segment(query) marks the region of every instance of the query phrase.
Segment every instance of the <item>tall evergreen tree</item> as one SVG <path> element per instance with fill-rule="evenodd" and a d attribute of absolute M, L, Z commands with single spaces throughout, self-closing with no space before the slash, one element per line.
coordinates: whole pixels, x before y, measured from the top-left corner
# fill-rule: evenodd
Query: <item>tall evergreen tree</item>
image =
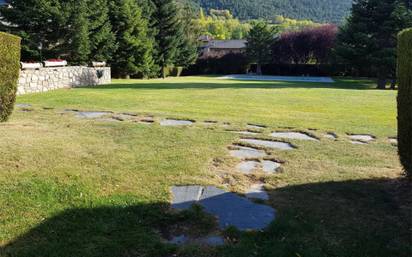
<path fill-rule="evenodd" d="M 275 35 L 276 34 L 275 30 L 271 27 L 265 22 L 260 21 L 254 23 L 251 29 L 247 38 L 247 46 L 246 51 L 247 55 L 251 61 L 257 63 L 257 74 L 262 75 L 261 65 L 267 63 L 271 61 L 272 44 L 274 43 Z"/>
<path fill-rule="evenodd" d="M 88 7 L 89 13 L 88 17 L 89 25 L 90 49 L 91 47 L 90 59 L 93 61 L 108 61 L 111 59 L 112 55 L 116 48 L 115 36 L 113 32 L 109 17 L 109 13 L 108 0 L 88 0 Z"/>
<path fill-rule="evenodd" d="M 107 0 L 10 0 L 9 2 L 12 8 L 2 7 L 0 9 L 2 23 L 1 24 L 1 29 L 22 37 L 22 60 L 36 60 L 63 57 L 74 63 L 84 63 L 90 60 L 105 60 L 109 58 L 114 46 L 114 37 L 112 33 L 109 21 L 107 5 Z"/>
<path fill-rule="evenodd" d="M 89 26 L 86 0 L 78 0 L 71 9 L 74 10 L 71 23 L 73 24 L 70 26 L 71 32 L 72 37 L 70 41 L 70 57 L 71 61 L 77 64 L 87 64 L 91 51 L 89 32 Z"/>
<path fill-rule="evenodd" d="M 183 26 L 179 17 L 179 11 L 177 6 L 174 0 L 153 0 L 155 8 L 153 15 L 153 24 L 155 33 L 156 47 L 156 58 L 158 66 L 162 69 L 162 76 L 165 77 L 166 75 L 165 69 L 169 66 L 175 64 L 179 49 L 184 36 Z"/>
<path fill-rule="evenodd" d="M 116 76 L 122 77 L 139 76 L 145 77 L 149 76 L 152 70 L 153 62 L 152 56 L 153 44 L 152 40 L 148 36 L 148 21 L 142 17 L 142 10 L 137 4 L 136 0 L 109 0 L 110 14 L 110 18 L 111 22 L 118 46 L 111 61 L 113 72 Z"/>
<path fill-rule="evenodd" d="M 338 58 L 345 63 L 349 64 L 360 70 L 366 67 L 374 72 L 378 78 L 378 88 L 383 89 L 385 88 L 387 78 L 395 76 L 396 62 L 396 36 L 402 29 L 412 25 L 412 12 L 405 6 L 405 1 L 395 0 L 356 0 L 353 6 L 352 13 L 346 24 L 342 27 L 338 37 L 338 43 L 336 47 L 336 51 Z"/>
<path fill-rule="evenodd" d="M 193 10 L 186 6 L 182 6 L 181 11 L 180 19 L 182 25 L 183 33 L 180 44 L 179 43 L 175 64 L 178 66 L 187 67 L 195 63 L 197 59 L 198 55 L 198 45 L 197 41 L 200 35 L 200 30 L 196 27 L 194 23 L 195 15 Z"/>

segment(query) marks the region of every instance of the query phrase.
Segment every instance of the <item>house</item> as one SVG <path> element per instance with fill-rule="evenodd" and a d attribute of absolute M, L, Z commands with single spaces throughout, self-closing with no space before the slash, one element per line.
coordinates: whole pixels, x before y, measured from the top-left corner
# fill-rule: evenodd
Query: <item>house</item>
<path fill-rule="evenodd" d="M 225 55 L 230 54 L 241 54 L 245 52 L 247 41 L 245 40 L 210 40 L 209 42 L 204 45 L 201 49 L 200 58 L 219 58 Z"/>

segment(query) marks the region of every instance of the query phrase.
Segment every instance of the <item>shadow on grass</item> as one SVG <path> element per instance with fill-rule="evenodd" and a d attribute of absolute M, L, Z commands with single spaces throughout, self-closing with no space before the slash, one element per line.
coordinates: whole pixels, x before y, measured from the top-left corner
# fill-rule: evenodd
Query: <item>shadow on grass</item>
<path fill-rule="evenodd" d="M 362 90 L 376 90 L 375 85 L 370 81 L 338 81 L 335 83 L 317 83 L 295 82 L 279 82 L 257 81 L 230 81 L 232 80 L 225 81 L 223 80 L 218 83 L 213 83 L 213 81 L 207 83 L 193 82 L 182 82 L 165 80 L 164 82 L 155 79 L 153 82 L 139 82 L 133 83 L 133 81 L 126 83 L 115 83 L 108 85 L 97 86 L 92 88 L 97 90 L 108 89 L 151 89 L 155 90 L 164 89 L 221 89 L 229 88 L 238 89 L 275 89 L 292 88 L 315 89 L 339 89 Z"/>
<path fill-rule="evenodd" d="M 206 249 L 194 255 L 176 254 L 177 248 L 162 243 L 156 231 L 168 226 L 178 221 L 167 211 L 165 203 L 153 204 L 144 204 L 136 206 L 81 209 L 71 209 L 50 218 L 4 247 L 0 252 L 0 256 L 15 257 L 93 257 L 130 257 L 145 256 L 152 257 L 183 256 L 225 256 L 229 257 L 272 256 L 375 256 L 398 256 L 410 256 L 412 252 L 411 247 L 411 186 L 408 181 L 389 180 L 365 180 L 311 184 L 286 187 L 270 191 L 272 205 L 277 209 L 278 217 L 264 233 L 242 233 L 238 232 L 228 233 L 231 243 L 215 252 L 209 254 Z"/>

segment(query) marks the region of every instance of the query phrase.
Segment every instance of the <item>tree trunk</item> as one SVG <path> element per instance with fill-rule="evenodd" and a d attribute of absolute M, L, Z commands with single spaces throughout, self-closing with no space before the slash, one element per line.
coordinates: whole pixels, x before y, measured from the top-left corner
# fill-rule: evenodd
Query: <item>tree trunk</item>
<path fill-rule="evenodd" d="M 378 78 L 377 85 L 377 89 L 386 89 L 386 82 L 387 82 L 386 78 Z"/>
<path fill-rule="evenodd" d="M 257 75 L 262 75 L 262 68 L 260 63 L 257 63 L 257 67 L 256 72 Z"/>
<path fill-rule="evenodd" d="M 165 79 L 166 79 L 166 70 L 165 69 L 167 68 L 163 67 L 162 68 L 162 78 Z"/>

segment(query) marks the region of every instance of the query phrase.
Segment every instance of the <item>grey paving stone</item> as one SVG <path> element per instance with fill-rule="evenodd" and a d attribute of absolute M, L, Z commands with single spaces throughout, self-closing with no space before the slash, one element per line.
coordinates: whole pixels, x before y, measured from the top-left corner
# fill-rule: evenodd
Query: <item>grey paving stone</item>
<path fill-rule="evenodd" d="M 269 225 L 275 218 L 275 210 L 268 206 L 254 203 L 248 199 L 233 193 L 222 190 L 212 186 L 205 187 L 195 186 L 186 186 L 182 187 L 172 187 L 173 198 L 172 207 L 176 209 L 186 209 L 196 202 L 197 197 L 198 199 L 197 203 L 201 205 L 206 212 L 218 218 L 220 228 L 224 229 L 230 226 L 233 226 L 241 230 L 258 230 L 263 229 Z M 200 197 L 197 196 L 200 191 Z"/>
<path fill-rule="evenodd" d="M 263 161 L 262 162 L 262 168 L 265 173 L 269 173 L 270 174 L 274 173 L 280 168 L 281 164 L 277 162 L 269 160 L 265 160 Z"/>
<path fill-rule="evenodd" d="M 314 141 L 318 141 L 318 139 L 308 135 L 304 133 L 298 132 L 275 132 L 271 133 L 271 135 L 272 137 L 289 139 L 306 140 Z"/>
<path fill-rule="evenodd" d="M 177 209 L 186 209 L 190 208 L 193 204 L 199 201 L 203 190 L 203 186 L 176 186 L 172 188 L 172 193 L 173 197 L 172 202 L 172 208 Z"/>
<path fill-rule="evenodd" d="M 351 143 L 357 145 L 365 145 L 368 143 L 361 141 L 352 140 Z"/>
<path fill-rule="evenodd" d="M 257 170 L 260 166 L 260 162 L 254 161 L 243 161 L 236 166 L 236 170 L 237 170 L 245 174 L 250 174 Z"/>
<path fill-rule="evenodd" d="M 15 104 L 16 107 L 21 108 L 29 108 L 33 106 L 30 104 L 21 103 L 19 104 Z"/>
<path fill-rule="evenodd" d="M 240 158 L 238 159 L 253 158 L 261 158 L 266 156 L 267 155 L 265 151 L 256 149 L 255 148 L 247 147 L 237 146 L 235 150 L 230 150 L 230 155 L 233 157 Z"/>
<path fill-rule="evenodd" d="M 398 143 L 398 139 L 394 137 L 391 137 L 388 139 L 391 144 L 397 145 Z"/>
<path fill-rule="evenodd" d="M 80 112 L 76 112 L 76 117 L 81 118 L 91 119 L 100 118 L 106 115 L 111 114 L 110 112 L 92 111 L 78 111 Z"/>
<path fill-rule="evenodd" d="M 371 135 L 363 134 L 352 134 L 354 135 L 349 135 L 349 137 L 351 140 L 360 141 L 368 142 L 376 140 L 375 139 L 375 137 Z"/>
<path fill-rule="evenodd" d="M 265 190 L 264 189 L 264 184 L 253 184 L 246 193 L 246 197 L 250 199 L 269 200 L 269 196 Z"/>
<path fill-rule="evenodd" d="M 165 119 L 160 122 L 161 127 L 162 126 L 189 126 L 193 124 L 194 124 L 194 122 L 189 120 L 183 120 L 169 119 Z"/>
<path fill-rule="evenodd" d="M 339 137 L 334 133 L 332 132 L 328 132 L 327 134 L 323 135 L 324 137 L 330 139 L 335 140 Z"/>
<path fill-rule="evenodd" d="M 246 143 L 258 146 L 274 149 L 283 150 L 294 150 L 295 148 L 289 143 L 274 141 L 267 140 L 253 139 L 241 139 L 240 141 L 244 143 Z"/>

